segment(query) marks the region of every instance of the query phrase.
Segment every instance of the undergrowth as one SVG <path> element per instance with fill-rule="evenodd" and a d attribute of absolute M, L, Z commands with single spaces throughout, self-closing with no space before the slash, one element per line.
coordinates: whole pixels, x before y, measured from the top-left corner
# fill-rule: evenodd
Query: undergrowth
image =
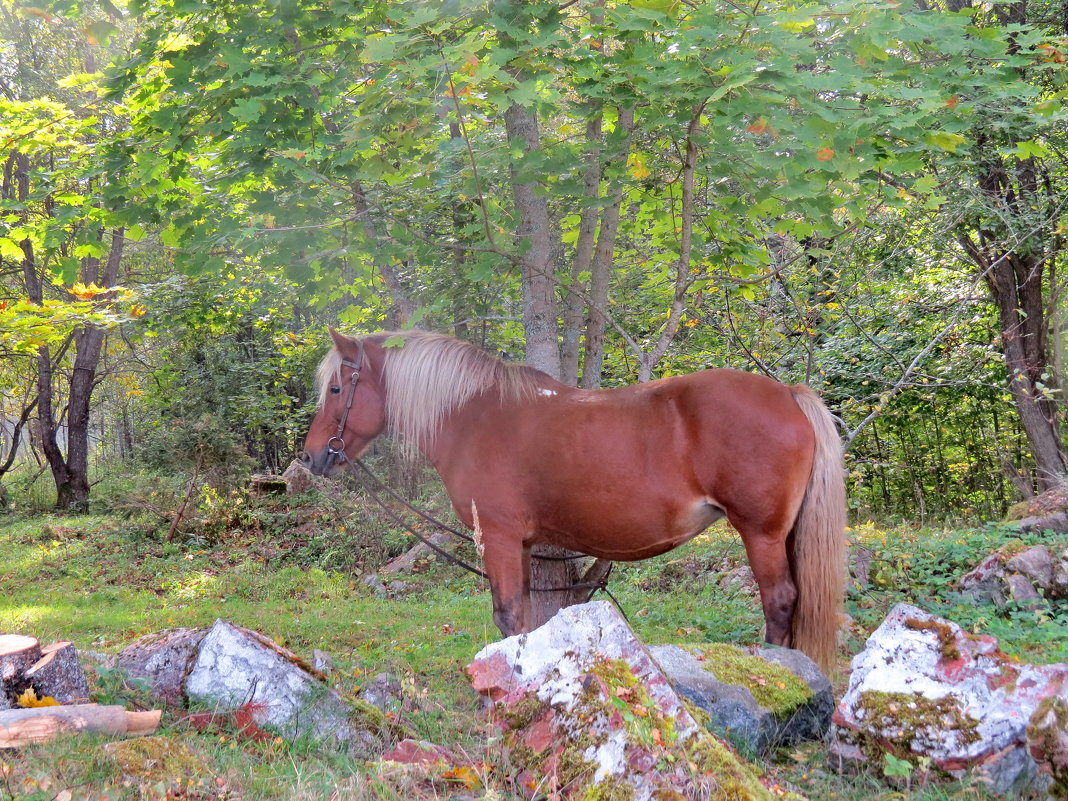
<path fill-rule="evenodd" d="M 461 671 L 482 646 L 500 637 L 491 620 L 491 600 L 485 582 L 450 566 L 432 561 L 384 588 L 364 579 L 413 543 L 396 525 L 349 494 L 251 499 L 240 493 L 200 496 L 195 513 L 173 538 L 165 516 L 144 508 L 76 517 L 23 513 L 18 507 L 0 517 L 0 631 L 31 634 L 42 640 L 71 639 L 84 652 L 115 653 L 139 635 L 171 626 L 209 626 L 218 616 L 263 632 L 302 655 L 321 648 L 335 660 L 335 686 L 353 700 L 377 674 L 388 673 L 403 689 L 397 715 L 420 738 L 457 748 L 470 757 L 471 773 L 432 777 L 393 769 L 386 776 L 376 767 L 305 745 L 246 742 L 228 732 L 199 733 L 168 713 L 161 735 L 189 760 L 183 776 L 129 776 L 96 738 L 71 738 L 0 756 L 0 801 L 70 798 L 363 799 L 474 798 L 518 799 L 520 794 L 500 768 L 499 742 Z M 963 603 L 954 582 L 994 549 L 1047 542 L 1041 535 L 1022 536 L 1012 527 L 998 525 L 959 530 L 884 528 L 869 522 L 849 531 L 855 551 L 870 559 L 866 582 L 854 581 L 846 602 L 855 630 L 842 652 L 837 687 L 843 687 L 849 659 L 895 603 L 906 600 L 974 630 L 1000 637 L 1004 649 L 1029 661 L 1068 660 L 1068 607 L 1054 602 L 1038 612 Z M 744 550 L 730 528 L 720 525 L 680 549 L 654 560 L 619 566 L 610 588 L 641 639 L 648 643 L 724 641 L 744 645 L 760 641 L 762 618 L 754 587 L 746 577 Z M 765 766 L 772 781 L 805 793 L 810 800 L 980 801 L 983 789 L 959 783 L 912 779 L 909 764 L 872 765 L 863 776 L 842 776 L 827 768 L 825 746 L 811 744 L 779 753 Z M 143 693 L 102 668 L 96 671 L 97 700 L 140 706 L 147 702 Z"/>

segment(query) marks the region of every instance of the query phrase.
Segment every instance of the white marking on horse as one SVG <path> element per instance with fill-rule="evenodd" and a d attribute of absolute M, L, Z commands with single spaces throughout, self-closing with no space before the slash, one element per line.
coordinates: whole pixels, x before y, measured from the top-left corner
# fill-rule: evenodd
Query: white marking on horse
<path fill-rule="evenodd" d="M 539 395 L 546 396 L 553 396 L 558 395 L 556 391 L 544 388 L 538 390 Z"/>

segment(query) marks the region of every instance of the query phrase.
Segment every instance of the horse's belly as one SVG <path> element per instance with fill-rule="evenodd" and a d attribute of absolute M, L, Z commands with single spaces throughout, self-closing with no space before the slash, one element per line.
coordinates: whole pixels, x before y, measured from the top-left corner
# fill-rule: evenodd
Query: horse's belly
<path fill-rule="evenodd" d="M 545 532 L 548 543 L 578 551 L 597 557 L 621 561 L 630 561 L 650 558 L 671 550 L 688 541 L 724 516 L 724 511 L 706 498 L 682 507 L 658 511 L 633 509 L 629 514 L 619 512 L 577 525 L 563 527 L 549 526 Z"/>

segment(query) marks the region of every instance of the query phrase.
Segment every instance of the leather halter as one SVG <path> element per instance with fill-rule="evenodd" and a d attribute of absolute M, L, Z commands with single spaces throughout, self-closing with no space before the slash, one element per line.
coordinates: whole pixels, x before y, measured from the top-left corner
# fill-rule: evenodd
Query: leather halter
<path fill-rule="evenodd" d="M 338 456 L 343 456 L 346 462 L 348 458 L 345 452 L 345 441 L 343 437 L 363 365 L 365 354 L 364 344 L 363 340 L 357 340 L 358 348 L 357 362 L 353 362 L 343 358 L 340 364 L 351 368 L 350 385 L 344 409 L 336 433 L 327 443 L 327 456 L 331 463 L 336 460 Z"/>

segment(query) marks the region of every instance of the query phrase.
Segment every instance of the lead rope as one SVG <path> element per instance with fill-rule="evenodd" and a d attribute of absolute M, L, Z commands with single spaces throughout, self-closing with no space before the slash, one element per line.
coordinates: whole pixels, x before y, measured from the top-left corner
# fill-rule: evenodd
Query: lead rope
<path fill-rule="evenodd" d="M 489 578 L 484 572 L 436 545 L 427 537 L 408 524 L 383 500 L 378 491 L 383 491 L 408 510 L 441 529 L 473 544 L 474 538 L 440 521 L 431 515 L 415 507 L 402 498 L 398 493 L 383 482 L 359 459 L 351 460 L 342 450 L 339 455 L 344 455 L 347 463 L 354 469 L 358 467 L 374 486 L 361 482 L 370 497 L 401 527 L 446 560 L 482 578 Z M 587 602 L 599 590 L 605 592 L 629 623 L 627 616 L 620 603 L 608 588 L 607 582 L 613 568 L 614 563 L 600 581 L 580 583 L 565 587 L 549 588 L 532 588 L 530 592 L 566 592 L 587 589 L 591 591 L 587 597 Z M 581 554 L 577 556 L 560 557 L 534 556 L 546 560 L 570 560 L 585 557 Z"/>

